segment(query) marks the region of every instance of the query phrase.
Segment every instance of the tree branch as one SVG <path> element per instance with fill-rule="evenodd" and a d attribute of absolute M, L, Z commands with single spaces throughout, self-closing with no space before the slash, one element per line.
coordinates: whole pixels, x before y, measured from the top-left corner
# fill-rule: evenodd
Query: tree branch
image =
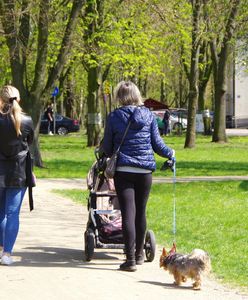
<path fill-rule="evenodd" d="M 31 90 L 31 92 L 37 94 L 41 94 L 44 87 L 44 81 L 46 69 L 47 52 L 48 46 L 48 18 L 49 20 L 48 14 L 50 6 L 50 1 L 46 0 L 42 0 L 40 3 L 40 10 L 38 26 L 38 46 L 36 63 L 35 68 L 35 74 L 33 84 Z"/>
<path fill-rule="evenodd" d="M 102 77 L 102 82 L 104 82 L 106 80 L 110 70 L 112 64 L 111 64 L 107 65 L 107 66 L 104 71 Z"/>
<path fill-rule="evenodd" d="M 77 18 L 83 5 L 85 1 L 83 0 L 74 0 L 73 5 L 69 19 L 61 46 L 57 61 L 53 68 L 51 69 L 46 86 L 46 90 L 51 88 L 56 80 L 58 79 L 61 73 L 66 62 L 69 51 L 71 46 L 72 40 L 72 35 L 73 35 L 76 24 Z"/>
<path fill-rule="evenodd" d="M 184 46 L 182 43 L 181 48 L 181 58 L 183 67 L 186 75 L 189 81 L 190 79 L 190 73 L 184 57 Z"/>

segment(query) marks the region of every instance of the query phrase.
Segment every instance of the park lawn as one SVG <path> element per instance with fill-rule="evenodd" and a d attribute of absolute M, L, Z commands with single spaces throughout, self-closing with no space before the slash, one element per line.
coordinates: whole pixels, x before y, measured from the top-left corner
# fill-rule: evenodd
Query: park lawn
<path fill-rule="evenodd" d="M 175 237 L 176 240 L 178 252 L 190 252 L 195 248 L 201 248 L 207 251 L 211 255 L 213 274 L 220 280 L 233 286 L 238 286 L 243 288 L 247 287 L 248 263 L 248 244 L 247 240 L 248 224 L 248 181 L 228 181 L 224 182 L 198 182 L 167 184 L 153 184 L 147 210 L 148 229 L 154 230 L 157 243 L 169 249 Z M 86 206 L 88 192 L 79 190 L 61 190 L 57 192 Z M 174 200 L 176 203 L 176 236 L 173 235 L 173 208 Z"/>
<path fill-rule="evenodd" d="M 248 264 L 248 244 L 247 240 L 248 224 L 248 181 L 230 181 L 226 182 L 195 182 L 187 183 L 165 184 L 159 184 L 153 185 L 147 211 L 148 221 L 148 227 L 155 231 L 157 241 L 159 244 L 170 248 L 174 239 L 173 230 L 173 205 L 175 200 L 176 206 L 176 233 L 175 237 L 177 246 L 179 252 L 189 252 L 195 248 L 201 248 L 207 251 L 211 255 L 213 271 L 217 278 L 234 285 L 239 285 L 243 287 L 247 287 Z"/>
<path fill-rule="evenodd" d="M 229 137 L 229 143 L 223 144 L 212 143 L 210 136 L 197 135 L 196 142 L 196 147 L 193 149 L 184 149 L 185 136 L 168 136 L 165 140 L 168 146 L 176 150 L 177 168 L 177 176 L 202 176 L 225 175 L 248 175 L 248 137 Z M 40 135 L 40 148 L 45 168 L 35 168 L 35 173 L 38 178 L 85 178 L 95 159 L 94 153 L 95 147 L 87 147 L 86 135 L 81 132 L 78 134 L 71 134 L 67 136 L 54 136 Z M 155 155 L 157 164 L 157 169 L 153 176 L 171 176 L 170 171 L 159 171 L 165 159 Z"/>
<path fill-rule="evenodd" d="M 57 136 L 40 135 L 40 148 L 43 161 L 44 165 L 44 168 L 39 168 L 35 167 L 35 173 L 38 178 L 85 178 L 87 173 L 95 159 L 94 156 L 94 152 L 95 148 L 91 147 L 87 147 L 86 142 L 86 137 L 82 134 L 72 134 L 65 136 Z"/>

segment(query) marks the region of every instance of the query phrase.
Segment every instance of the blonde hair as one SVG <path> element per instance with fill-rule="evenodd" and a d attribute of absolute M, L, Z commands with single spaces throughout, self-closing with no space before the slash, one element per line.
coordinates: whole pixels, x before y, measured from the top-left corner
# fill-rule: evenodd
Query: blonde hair
<path fill-rule="evenodd" d="M 133 82 L 129 81 L 122 81 L 118 83 L 114 91 L 114 97 L 117 103 L 118 101 L 122 106 L 130 105 L 141 105 L 143 104 L 143 100 L 141 96 L 140 92 L 138 88 Z"/>
<path fill-rule="evenodd" d="M 5 114 L 9 114 L 14 124 L 15 129 L 17 134 L 17 136 L 21 135 L 21 126 L 22 110 L 18 102 L 20 101 L 20 95 L 19 91 L 15 87 L 10 85 L 6 85 L 1 89 L 0 94 L 0 113 Z"/>

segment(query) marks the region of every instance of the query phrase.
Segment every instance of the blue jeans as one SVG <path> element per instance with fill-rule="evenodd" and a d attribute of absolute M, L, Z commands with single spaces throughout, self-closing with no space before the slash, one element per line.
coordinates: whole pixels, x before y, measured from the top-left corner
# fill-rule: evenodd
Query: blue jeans
<path fill-rule="evenodd" d="M 19 230 L 19 215 L 22 202 L 26 189 L 26 187 L 20 188 L 13 188 L 0 188 L 0 246 L 2 246 L 4 252 L 11 253 Z"/>

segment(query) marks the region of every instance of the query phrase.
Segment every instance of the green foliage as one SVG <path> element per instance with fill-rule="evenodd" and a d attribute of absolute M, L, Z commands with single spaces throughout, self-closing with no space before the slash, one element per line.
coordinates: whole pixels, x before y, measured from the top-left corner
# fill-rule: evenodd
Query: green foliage
<path fill-rule="evenodd" d="M 1 34 L 0 37 L 0 43 L 1 47 L 0 54 L 0 73 L 1 71 L 0 82 L 1 86 L 5 84 L 11 80 L 11 71 L 10 67 L 8 63 L 9 58 L 8 60 L 9 55 L 7 46 L 5 43 L 5 39 Z"/>
<path fill-rule="evenodd" d="M 84 104 L 87 93 L 87 68 L 99 66 L 104 71 L 111 66 L 107 79 L 110 85 L 110 93 L 117 82 L 123 79 L 131 79 L 138 84 L 144 97 L 159 99 L 161 95 L 160 88 L 162 80 L 164 84 L 165 100 L 171 106 L 187 105 L 188 85 L 185 72 L 182 66 L 182 60 L 188 69 L 190 65 L 190 56 L 192 45 L 192 6 L 190 1 L 138 0 L 121 1 L 117 0 L 98 1 L 94 0 L 87 0 L 84 5 L 73 36 L 67 62 L 60 80 L 61 84 L 60 88 L 61 94 L 66 94 L 67 88 L 65 80 L 63 83 L 63 76 L 66 76 L 69 67 L 72 78 L 75 108 L 77 115 L 87 115 L 87 108 Z M 44 82 L 56 62 L 65 28 L 71 11 L 73 1 L 63 1 L 50 1 L 49 20 L 48 52 Z M 220 47 L 230 8 L 230 0 L 213 0 L 205 2 L 204 13 L 210 23 L 202 22 L 200 26 L 200 38 L 207 41 L 217 38 L 221 42 L 216 46 Z M 21 47 L 21 52 L 25 50 L 27 61 L 27 65 L 25 69 L 25 84 L 27 83 L 28 90 L 33 86 L 34 72 L 38 46 L 39 0 L 29 2 L 27 11 L 30 11 L 31 18 L 30 37 L 29 43 L 26 50 Z M 2 83 L 9 82 L 11 78 L 8 53 L 5 38 L 0 36 L 1 50 L 0 68 L 2 75 L 0 79 Z M 242 0 L 237 20 L 238 38 L 246 41 L 247 23 L 247 1 Z M 19 19 L 22 15 L 21 9 L 22 1 L 16 2 L 17 12 L 16 24 L 19 24 Z M 241 49 L 246 53 L 246 42 Z M 247 54 L 242 60 L 243 65 L 247 60 Z M 59 102 L 62 103 L 66 98 L 61 97 Z M 93 5 L 93 9 L 89 11 L 89 5 Z M 204 70 L 204 62 L 199 68 Z M 43 96 L 47 102 L 48 94 Z M 213 98 L 209 97 L 209 103 Z M 206 105 L 211 106 L 211 102 Z"/>

